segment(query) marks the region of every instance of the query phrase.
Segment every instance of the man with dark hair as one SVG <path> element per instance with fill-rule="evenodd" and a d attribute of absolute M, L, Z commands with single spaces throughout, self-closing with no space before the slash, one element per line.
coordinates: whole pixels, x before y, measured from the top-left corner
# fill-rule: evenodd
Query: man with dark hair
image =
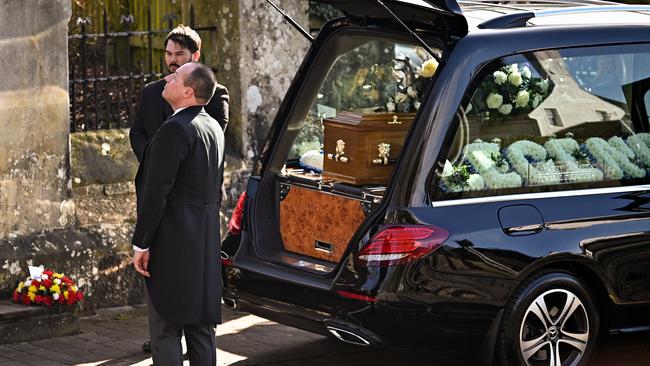
<path fill-rule="evenodd" d="M 162 124 L 172 113 L 172 108 L 163 98 L 161 94 L 166 83 L 165 78 L 146 84 L 141 93 L 138 107 L 130 132 L 131 146 L 137 158 L 141 162 L 146 143 L 151 139 Z M 197 32 L 186 26 L 180 25 L 168 34 L 164 42 L 165 50 L 165 62 L 168 69 L 172 73 L 185 63 L 198 60 L 200 56 L 201 40 Z M 228 92 L 224 86 L 217 84 L 214 95 L 205 108 L 206 112 L 216 120 L 225 132 L 228 121 Z"/>
<path fill-rule="evenodd" d="M 137 272 L 145 276 L 149 314 L 149 326 L 153 361 L 155 365 L 183 365 L 181 338 L 184 332 L 191 365 L 216 365 L 216 352 L 214 326 L 221 321 L 220 301 L 222 288 L 221 277 L 219 215 L 224 152 L 224 134 L 218 123 L 206 113 L 203 107 L 212 96 L 216 83 L 214 75 L 208 67 L 196 62 L 189 62 L 178 68 L 176 72 L 167 76 L 163 95 L 174 111 L 147 145 L 136 178 L 137 208 L 137 220 L 132 240 L 134 248 L 133 264 Z M 182 296 L 176 292 L 182 288 Z"/>

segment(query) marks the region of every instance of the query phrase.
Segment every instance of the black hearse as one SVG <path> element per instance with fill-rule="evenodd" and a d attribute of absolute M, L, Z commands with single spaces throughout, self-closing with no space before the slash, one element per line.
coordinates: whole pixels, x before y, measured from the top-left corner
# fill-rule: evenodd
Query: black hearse
<path fill-rule="evenodd" d="M 603 332 L 647 329 L 650 324 L 650 93 L 650 7 L 621 5 L 600 1 L 327 0 L 346 15 L 327 23 L 314 40 L 279 110 L 262 153 L 232 221 L 225 245 L 223 303 L 236 309 L 359 345 L 384 344 L 432 349 L 474 349 L 485 361 L 494 358 L 501 365 L 586 365 Z"/>

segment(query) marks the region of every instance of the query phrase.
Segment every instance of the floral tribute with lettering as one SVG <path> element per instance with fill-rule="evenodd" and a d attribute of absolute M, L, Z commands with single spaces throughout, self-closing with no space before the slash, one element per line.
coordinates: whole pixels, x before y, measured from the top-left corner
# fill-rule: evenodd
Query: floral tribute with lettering
<path fill-rule="evenodd" d="M 650 133 L 640 133 L 623 138 L 615 136 L 607 140 L 597 137 L 592 137 L 579 144 L 570 132 L 563 138 L 550 137 L 543 145 L 525 139 L 516 141 L 505 147 L 501 146 L 501 141 L 497 139 L 487 142 L 477 139 L 464 147 L 461 161 L 456 164 L 446 161 L 440 180 L 440 186 L 446 192 L 456 192 L 563 184 L 594 182 L 609 180 L 638 179 L 647 177 L 650 171 Z"/>

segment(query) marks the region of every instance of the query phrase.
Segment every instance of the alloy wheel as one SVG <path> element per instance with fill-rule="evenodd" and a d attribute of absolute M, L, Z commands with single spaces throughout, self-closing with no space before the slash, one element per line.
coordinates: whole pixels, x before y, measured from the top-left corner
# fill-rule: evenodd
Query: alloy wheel
<path fill-rule="evenodd" d="M 519 349 L 523 358 L 528 366 L 546 365 L 551 366 L 568 366 L 577 365 L 585 353 L 589 340 L 590 328 L 589 319 L 585 307 L 579 297 L 570 291 L 562 289 L 552 289 L 538 296 L 529 306 L 524 314 L 519 333 Z"/>

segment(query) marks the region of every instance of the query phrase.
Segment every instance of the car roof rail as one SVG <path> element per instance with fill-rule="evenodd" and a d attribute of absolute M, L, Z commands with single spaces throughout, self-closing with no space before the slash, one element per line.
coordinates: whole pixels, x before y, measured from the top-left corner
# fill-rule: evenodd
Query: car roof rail
<path fill-rule="evenodd" d="M 619 11 L 642 12 L 650 12 L 650 5 L 597 5 L 595 6 L 577 6 L 544 10 L 532 10 L 526 9 L 523 12 L 507 14 L 486 21 L 478 25 L 478 28 L 485 29 L 502 29 L 527 26 L 526 25 L 530 19 L 549 16 L 553 16 L 569 14 L 608 12 Z"/>
<path fill-rule="evenodd" d="M 494 10 L 496 8 L 527 11 L 531 11 L 531 7 L 568 7 L 575 6 L 598 5 L 616 5 L 621 4 L 616 2 L 601 0 L 505 0 L 458 0 L 458 3 L 465 9 L 488 8 Z"/>

